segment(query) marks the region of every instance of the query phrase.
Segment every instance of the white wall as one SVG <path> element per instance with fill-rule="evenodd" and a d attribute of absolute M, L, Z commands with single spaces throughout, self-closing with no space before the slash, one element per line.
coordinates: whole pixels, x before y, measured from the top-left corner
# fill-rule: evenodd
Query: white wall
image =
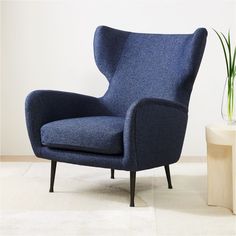
<path fill-rule="evenodd" d="M 2 152 L 2 49 L 1 51 L 2 45 L 1 47 L 2 39 L 2 29 L 1 18 L 2 20 L 1 14 L 2 16 L 1 12 L 2 8 L 0 3 L 0 156 Z"/>
<path fill-rule="evenodd" d="M 1 116 L 2 128 L 1 133 L 2 155 L 28 155 L 32 154 L 26 131 L 24 116 L 24 101 L 27 94 L 31 91 L 37 89 L 50 89 L 72 91 L 97 96 L 101 96 L 107 88 L 106 80 L 96 67 L 94 62 L 92 42 L 95 28 L 99 25 L 105 25 L 126 30 L 141 32 L 178 33 L 189 33 L 202 26 L 209 30 L 208 42 L 205 54 L 192 95 L 189 114 L 189 122 L 183 151 L 183 155 L 205 155 L 205 148 L 204 125 L 221 120 L 220 113 L 221 98 L 225 75 L 223 56 L 219 43 L 211 28 L 213 27 L 224 32 L 230 27 L 236 33 L 236 23 L 235 17 L 236 5 L 234 1 L 186 0 L 121 0 L 117 1 L 105 0 L 86 0 L 82 1 L 2 1 L 2 73 Z"/>

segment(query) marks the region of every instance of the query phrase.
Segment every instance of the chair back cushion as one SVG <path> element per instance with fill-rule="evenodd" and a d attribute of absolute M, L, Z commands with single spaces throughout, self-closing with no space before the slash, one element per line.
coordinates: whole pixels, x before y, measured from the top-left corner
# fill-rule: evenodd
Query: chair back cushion
<path fill-rule="evenodd" d="M 202 28 L 197 29 L 193 34 L 153 34 L 135 33 L 117 30 L 105 26 L 101 26 L 96 29 L 94 40 L 94 52 L 96 64 L 101 72 L 105 75 L 109 82 L 109 87 L 102 100 L 112 113 L 116 115 L 124 115 L 131 104 L 135 101 L 144 97 L 160 98 L 180 103 L 186 107 L 188 107 L 189 100 L 195 78 L 197 74 L 204 50 L 206 41 L 207 33 L 206 29 Z"/>

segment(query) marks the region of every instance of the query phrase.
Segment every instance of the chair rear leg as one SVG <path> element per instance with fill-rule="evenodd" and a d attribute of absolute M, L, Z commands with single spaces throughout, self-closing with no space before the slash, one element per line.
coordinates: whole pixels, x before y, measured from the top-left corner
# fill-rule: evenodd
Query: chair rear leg
<path fill-rule="evenodd" d="M 170 172 L 169 165 L 167 165 L 166 167 L 165 165 L 165 170 L 168 184 L 168 188 L 171 189 L 172 189 L 172 186 Z"/>
<path fill-rule="evenodd" d="M 111 179 L 114 179 L 114 175 L 115 171 L 114 169 L 111 169 Z"/>
<path fill-rule="evenodd" d="M 130 171 L 130 207 L 134 207 L 135 205 L 134 200 L 135 196 L 135 192 L 136 176 L 136 172 L 134 171 Z"/>
<path fill-rule="evenodd" d="M 57 161 L 55 161 L 51 160 L 51 167 L 50 182 L 50 187 L 49 192 L 54 192 L 54 185 L 55 175 L 56 171 Z"/>

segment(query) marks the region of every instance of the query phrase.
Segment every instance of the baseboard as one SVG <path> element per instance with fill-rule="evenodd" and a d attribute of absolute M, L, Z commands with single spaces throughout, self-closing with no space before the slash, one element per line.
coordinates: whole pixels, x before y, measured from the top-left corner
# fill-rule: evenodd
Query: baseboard
<path fill-rule="evenodd" d="M 207 161 L 207 157 L 205 156 L 181 156 L 179 162 L 205 162 Z"/>
<path fill-rule="evenodd" d="M 15 156 L 8 155 L 10 156 L 6 155 L 2 156 L 4 155 L 0 156 L 0 162 L 45 162 L 49 161 L 49 160 L 41 158 L 37 158 L 36 156 L 30 155 L 13 155 Z"/>
<path fill-rule="evenodd" d="M 0 162 L 45 162 L 50 161 L 45 159 L 34 157 L 36 156 L 19 155 L 10 156 L 3 155 L 5 156 L 0 156 Z M 181 156 L 179 162 L 206 162 L 206 157 L 204 156 Z"/>

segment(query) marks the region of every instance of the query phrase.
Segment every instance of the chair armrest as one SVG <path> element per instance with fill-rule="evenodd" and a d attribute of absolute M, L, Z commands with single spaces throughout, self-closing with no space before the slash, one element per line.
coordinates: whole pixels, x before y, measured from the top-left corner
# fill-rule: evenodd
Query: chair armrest
<path fill-rule="evenodd" d="M 32 92 L 27 96 L 25 104 L 25 111 L 26 121 L 28 132 L 32 147 L 36 156 L 40 156 L 41 145 L 40 128 L 46 123 L 62 119 L 79 117 L 86 116 L 103 115 L 109 113 L 106 109 L 102 104 L 98 98 L 77 94 L 73 93 L 56 91 L 46 90 L 37 90 Z"/>
<path fill-rule="evenodd" d="M 181 153 L 187 123 L 188 111 L 184 106 L 170 101 L 153 98 L 144 98 L 133 103 L 128 110 L 126 116 L 124 128 L 124 155 L 123 164 L 127 169 L 135 171 L 166 165 L 176 162 L 179 158 Z"/>

